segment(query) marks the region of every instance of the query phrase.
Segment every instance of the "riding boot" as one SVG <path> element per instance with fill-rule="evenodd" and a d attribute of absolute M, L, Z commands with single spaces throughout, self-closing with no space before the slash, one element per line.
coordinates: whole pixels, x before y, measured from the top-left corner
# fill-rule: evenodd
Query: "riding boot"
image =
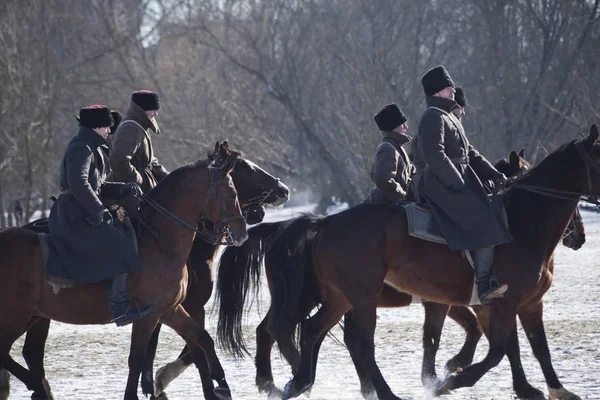
<path fill-rule="evenodd" d="M 502 298 L 509 286 L 505 284 L 501 284 L 495 279 L 494 266 L 494 247 L 487 247 L 471 251 L 473 257 L 478 295 L 481 304 L 489 304 L 495 298 Z"/>
<path fill-rule="evenodd" d="M 151 307 L 146 307 L 141 309 L 135 305 L 130 304 L 127 292 L 127 274 L 123 273 L 113 277 L 109 287 L 109 292 L 108 296 L 109 304 L 113 318 L 110 322 L 115 322 L 117 326 L 123 326 L 145 316 L 151 312 Z"/>

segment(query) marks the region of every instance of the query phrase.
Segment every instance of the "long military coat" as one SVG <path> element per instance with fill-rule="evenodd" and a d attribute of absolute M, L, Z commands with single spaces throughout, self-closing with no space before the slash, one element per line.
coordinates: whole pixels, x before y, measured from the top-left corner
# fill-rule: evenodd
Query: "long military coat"
<path fill-rule="evenodd" d="M 70 142 L 63 157 L 60 168 L 60 184 L 62 193 L 52 207 L 48 221 L 51 245 L 56 251 L 58 257 L 50 257 L 47 270 L 62 278 L 70 278 L 76 283 L 86 283 L 102 281 L 119 273 L 127 273 L 141 271 L 140 262 L 132 238 L 123 225 L 110 223 L 107 217 L 99 227 L 92 227 L 85 218 L 96 215 L 105 209 L 99 198 L 100 191 L 109 168 L 108 159 L 101 146 L 107 144 L 106 140 L 89 128 L 80 127 L 79 132 Z"/>
<path fill-rule="evenodd" d="M 417 171 L 417 192 L 427 202 L 451 249 L 462 250 L 472 250 L 496 245 L 512 241 L 504 208 L 501 198 L 488 196 L 481 182 L 492 178 L 499 173 L 467 140 L 462 124 L 450 111 L 457 105 L 454 101 L 436 97 L 426 97 L 427 107 L 420 120 L 418 134 L 412 147 L 414 160 Z"/>
<path fill-rule="evenodd" d="M 407 194 L 413 169 L 412 165 L 405 150 L 401 147 L 410 141 L 411 137 L 407 135 L 392 131 L 382 131 L 383 137 L 375 152 L 374 161 L 371 169 L 370 176 L 375 186 L 367 197 L 364 202 L 375 203 L 394 203 L 400 200 L 404 200 Z"/>
<path fill-rule="evenodd" d="M 168 174 L 167 170 L 160 164 L 154 154 L 151 135 L 161 133 L 155 122 L 149 119 L 145 112 L 132 100 L 127 111 L 112 139 L 110 154 L 110 163 L 113 173 L 113 180 L 117 182 L 135 182 L 141 187 L 143 192 L 146 193 L 156 186 L 158 182 Z"/>

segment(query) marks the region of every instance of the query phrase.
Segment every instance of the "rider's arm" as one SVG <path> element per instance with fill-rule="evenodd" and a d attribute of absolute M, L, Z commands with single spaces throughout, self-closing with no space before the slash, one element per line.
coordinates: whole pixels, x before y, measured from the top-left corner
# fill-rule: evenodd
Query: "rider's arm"
<path fill-rule="evenodd" d="M 406 167 L 403 162 L 398 153 L 392 145 L 388 143 L 382 143 L 379 147 L 376 153 L 374 162 L 373 179 L 375 184 L 388 201 L 393 203 L 406 197 L 406 192 L 397 180 L 396 171 L 401 171 Z"/>
<path fill-rule="evenodd" d="M 103 212 L 104 206 L 90 185 L 88 179 L 90 168 L 94 168 L 94 157 L 90 148 L 84 144 L 75 144 L 68 150 L 66 157 L 66 167 L 68 184 L 74 197 L 90 216 L 95 216 Z"/>
<path fill-rule="evenodd" d="M 450 160 L 445 153 L 444 139 L 445 131 L 445 125 L 441 115 L 433 112 L 431 112 L 419 122 L 419 144 L 421 152 L 426 163 L 444 184 L 446 186 L 455 190 L 462 188 L 465 183 L 459 171 Z"/>
<path fill-rule="evenodd" d="M 131 163 L 132 158 L 144 140 L 145 134 L 143 130 L 133 124 L 127 124 L 131 126 L 123 126 L 126 124 L 121 124 L 118 131 L 113 139 L 109 156 L 110 164 L 116 179 L 127 182 L 134 182 L 143 187 L 143 177 Z"/>
<path fill-rule="evenodd" d="M 478 152 L 473 146 L 469 144 L 468 151 L 469 159 L 469 163 L 481 181 L 487 181 L 488 179 L 492 179 L 496 176 L 500 174 L 487 159 Z"/>
<path fill-rule="evenodd" d="M 157 158 L 155 157 L 154 157 L 151 162 L 152 171 L 155 178 L 156 178 L 158 182 L 168 175 L 168 172 L 164 166 L 159 163 Z"/>

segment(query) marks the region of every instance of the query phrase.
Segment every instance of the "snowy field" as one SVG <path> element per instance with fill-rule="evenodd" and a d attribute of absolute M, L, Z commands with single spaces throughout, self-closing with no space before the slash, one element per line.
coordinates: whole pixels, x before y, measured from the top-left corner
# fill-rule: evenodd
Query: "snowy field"
<path fill-rule="evenodd" d="M 564 386 L 584 399 L 600 399 L 600 351 L 598 343 L 600 327 L 600 215 L 584 211 L 583 216 L 587 232 L 587 243 L 580 251 L 572 251 L 560 245 L 556 252 L 554 284 L 545 297 L 545 315 L 546 329 L 554 366 Z M 118 328 L 111 326 L 73 326 L 52 322 L 45 361 L 48 378 L 57 399 L 122 399 L 126 382 L 130 327 Z M 430 395 L 420 383 L 421 345 L 421 329 L 424 313 L 420 304 L 405 308 L 392 310 L 378 310 L 378 325 L 376 333 L 376 356 L 382 372 L 396 395 L 410 399 L 430 399 Z M 358 380 L 347 352 L 337 341 L 327 337 L 320 352 L 316 381 L 310 397 L 314 400 L 347 399 L 361 399 Z M 448 400 L 469 399 L 514 399 L 509 363 L 505 359 L 473 387 L 460 389 L 443 398 Z M 254 368 L 252 358 L 237 361 L 218 350 L 234 399 L 267 399 L 267 395 L 259 394 L 254 385 Z M 169 399 L 181 399 L 202 398 L 201 385 L 196 369 L 191 367 L 167 388 Z M 463 330 L 451 320 L 447 319 L 437 360 L 439 373 L 447 360 L 457 353 L 464 340 Z M 155 363 L 155 369 L 176 358 L 184 343 L 173 331 L 165 327 L 162 332 Z M 542 391 L 547 391 L 541 370 L 521 329 L 519 336 L 524 369 L 531 383 Z M 273 366 L 276 384 L 281 387 L 292 377 L 289 367 L 274 353 Z M 248 341 L 254 354 L 254 330 L 262 316 L 265 308 L 250 315 L 246 323 Z M 293 217 L 295 212 L 311 211 L 311 207 L 275 210 L 268 214 L 266 221 Z M 12 378 L 11 399 L 28 399 L 30 394 L 23 385 Z M 487 344 L 484 338 L 477 349 L 476 360 L 480 360 L 487 353 Z M 216 319 L 214 313 L 208 317 L 208 331 L 214 334 Z M 13 355 L 20 360 L 21 340 L 13 346 Z M 340 342 L 343 335 L 338 327 L 332 331 Z M 268 296 L 263 289 L 263 306 L 268 306 Z"/>

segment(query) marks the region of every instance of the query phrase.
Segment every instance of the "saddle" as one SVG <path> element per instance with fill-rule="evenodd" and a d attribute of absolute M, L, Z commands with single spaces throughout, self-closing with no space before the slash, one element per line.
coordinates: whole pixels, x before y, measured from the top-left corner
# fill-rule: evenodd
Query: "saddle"
<path fill-rule="evenodd" d="M 430 209 L 426 204 L 406 201 L 399 204 L 404 208 L 406 214 L 408 225 L 408 234 L 413 237 L 432 242 L 442 244 L 448 244 L 443 235 L 440 227 L 433 216 Z M 474 279 L 473 291 L 469 305 L 481 305 L 477 292 L 477 286 Z M 469 251 L 461 251 L 461 255 L 468 261 L 472 268 L 474 268 L 474 263 Z M 421 299 L 413 295 L 413 303 L 420 303 Z"/>

